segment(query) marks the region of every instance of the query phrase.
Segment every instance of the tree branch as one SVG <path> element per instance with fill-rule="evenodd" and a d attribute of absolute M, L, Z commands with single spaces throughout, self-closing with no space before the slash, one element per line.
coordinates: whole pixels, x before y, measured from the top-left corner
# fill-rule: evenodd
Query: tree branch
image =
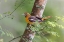
<path fill-rule="evenodd" d="M 42 17 L 42 15 L 44 11 L 47 1 L 48 0 L 35 0 L 34 6 L 32 10 L 31 15 L 37 16 L 38 17 Z"/>
<path fill-rule="evenodd" d="M 35 2 L 32 10 L 31 15 L 38 17 L 42 17 L 42 15 L 44 11 L 47 0 L 35 0 Z M 19 42 L 32 42 L 33 39 L 35 35 L 35 32 L 31 30 L 30 24 L 27 24 L 27 26 L 22 37 Z"/>

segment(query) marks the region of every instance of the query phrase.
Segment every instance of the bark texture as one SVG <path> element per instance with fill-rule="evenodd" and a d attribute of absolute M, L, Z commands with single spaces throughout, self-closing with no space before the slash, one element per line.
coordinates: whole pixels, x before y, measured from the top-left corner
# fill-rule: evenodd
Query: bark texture
<path fill-rule="evenodd" d="M 41 18 L 45 8 L 47 0 L 35 0 L 34 5 L 32 10 L 31 15 L 38 17 L 40 17 Z M 32 42 L 33 39 L 35 35 L 35 31 L 34 33 L 30 28 L 31 28 L 29 24 L 27 24 L 27 26 L 22 37 L 19 42 Z"/>
<path fill-rule="evenodd" d="M 42 17 L 44 11 L 47 1 L 48 0 L 35 0 L 35 2 L 32 10 L 31 15 L 39 17 Z"/>

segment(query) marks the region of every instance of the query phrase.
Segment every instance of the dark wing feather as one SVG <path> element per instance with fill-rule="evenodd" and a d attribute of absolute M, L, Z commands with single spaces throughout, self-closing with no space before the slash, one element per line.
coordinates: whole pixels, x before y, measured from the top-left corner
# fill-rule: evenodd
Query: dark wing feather
<path fill-rule="evenodd" d="M 38 20 L 38 22 L 42 22 L 42 18 L 36 17 Z"/>
<path fill-rule="evenodd" d="M 29 20 L 30 22 L 34 22 L 39 21 L 37 22 L 42 22 L 42 18 L 37 17 L 33 16 L 31 16 L 30 18 L 29 16 Z"/>
<path fill-rule="evenodd" d="M 31 16 L 29 19 L 29 21 L 34 22 L 36 22 L 37 18 L 35 16 Z"/>

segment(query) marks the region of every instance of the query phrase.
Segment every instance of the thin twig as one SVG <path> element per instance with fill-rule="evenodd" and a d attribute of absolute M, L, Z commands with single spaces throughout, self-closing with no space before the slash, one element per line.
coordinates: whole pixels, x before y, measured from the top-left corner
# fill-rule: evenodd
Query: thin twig
<path fill-rule="evenodd" d="M 11 15 L 8 15 L 0 19 L 1 20 L 8 16 L 12 15 L 13 12 L 16 12 L 14 11 L 18 9 L 18 7 L 26 0 L 21 1 L 21 2 L 16 9 L 14 9 L 10 14 Z"/>
<path fill-rule="evenodd" d="M 17 36 L 19 37 L 16 37 L 9 41 L 10 42 L 16 39 L 21 37 L 22 36 Z"/>

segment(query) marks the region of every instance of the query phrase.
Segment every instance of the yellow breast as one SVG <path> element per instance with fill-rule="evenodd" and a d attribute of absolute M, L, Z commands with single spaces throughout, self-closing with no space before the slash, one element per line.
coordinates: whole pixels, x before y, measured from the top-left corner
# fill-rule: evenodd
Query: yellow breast
<path fill-rule="evenodd" d="M 26 17 L 25 19 L 27 23 L 31 24 L 33 23 L 29 21 L 29 17 Z"/>

